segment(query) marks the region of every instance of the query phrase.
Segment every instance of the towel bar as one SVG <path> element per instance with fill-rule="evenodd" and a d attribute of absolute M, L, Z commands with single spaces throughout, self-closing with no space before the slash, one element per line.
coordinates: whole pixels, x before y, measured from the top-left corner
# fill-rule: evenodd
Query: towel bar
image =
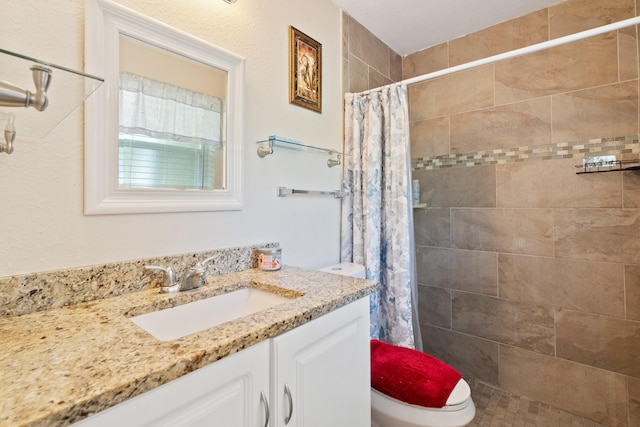
<path fill-rule="evenodd" d="M 278 187 L 277 192 L 278 197 L 283 197 L 300 194 L 312 196 L 331 196 L 335 198 L 342 198 L 349 195 L 345 192 L 336 190 L 334 191 L 325 191 L 305 190 L 295 189 L 284 187 Z"/>

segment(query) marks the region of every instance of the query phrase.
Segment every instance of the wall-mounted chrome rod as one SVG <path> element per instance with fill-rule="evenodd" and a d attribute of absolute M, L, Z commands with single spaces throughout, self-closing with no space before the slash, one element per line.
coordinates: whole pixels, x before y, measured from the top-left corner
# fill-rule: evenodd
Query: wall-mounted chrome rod
<path fill-rule="evenodd" d="M 439 77 L 457 72 L 462 71 L 497 62 L 502 60 L 516 57 L 543 50 L 569 43 L 631 26 L 640 24 L 640 16 L 631 18 L 612 23 L 543 42 L 487 57 L 417 76 L 403 80 L 393 84 L 399 84 L 410 85 Z M 363 95 L 380 90 L 382 87 L 374 88 L 358 93 Z"/>
<path fill-rule="evenodd" d="M 336 198 L 342 198 L 348 195 L 348 193 L 336 190 L 337 191 L 322 191 L 306 190 L 294 189 L 283 187 L 278 187 L 277 193 L 278 197 L 284 197 L 292 195 L 298 195 L 321 196 L 330 196 Z"/>

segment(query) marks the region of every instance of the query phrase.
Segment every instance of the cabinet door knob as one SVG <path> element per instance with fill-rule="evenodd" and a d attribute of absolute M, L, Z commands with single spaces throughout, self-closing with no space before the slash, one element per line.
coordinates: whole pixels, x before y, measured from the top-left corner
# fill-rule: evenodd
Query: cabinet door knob
<path fill-rule="evenodd" d="M 262 403 L 264 408 L 265 418 L 264 426 L 262 427 L 268 427 L 270 415 L 269 406 L 268 401 L 264 393 L 265 392 L 261 392 L 260 399 Z"/>
<path fill-rule="evenodd" d="M 285 382 L 284 390 L 287 397 L 288 402 L 289 412 L 287 416 L 286 416 L 284 420 L 286 426 L 290 422 L 293 412 L 293 401 L 291 393 L 289 388 L 287 384 Z"/>

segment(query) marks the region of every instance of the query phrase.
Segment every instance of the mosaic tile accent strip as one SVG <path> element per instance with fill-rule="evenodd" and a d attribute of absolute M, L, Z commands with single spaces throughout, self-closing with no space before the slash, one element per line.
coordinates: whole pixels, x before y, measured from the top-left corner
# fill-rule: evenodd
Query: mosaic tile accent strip
<path fill-rule="evenodd" d="M 639 134 L 621 137 L 603 138 L 598 138 L 582 141 L 567 142 L 534 146 L 527 146 L 505 149 L 488 150 L 468 153 L 452 154 L 430 157 L 412 159 L 412 171 L 431 170 L 442 168 L 480 166 L 530 161 L 548 160 L 587 157 L 591 155 L 614 154 L 619 158 L 640 153 Z"/>
<path fill-rule="evenodd" d="M 215 250 L 97 265 L 64 270 L 59 270 L 4 277 L 0 277 L 0 317 L 19 315 L 112 297 L 161 286 L 161 274 L 154 274 L 144 269 L 145 265 L 173 266 L 179 277 L 183 272 L 209 257 L 216 257 L 205 265 L 208 275 L 213 276 L 242 271 L 257 267 L 257 256 L 256 249 L 263 247 L 277 247 L 278 243 L 268 243 L 241 247 Z"/>

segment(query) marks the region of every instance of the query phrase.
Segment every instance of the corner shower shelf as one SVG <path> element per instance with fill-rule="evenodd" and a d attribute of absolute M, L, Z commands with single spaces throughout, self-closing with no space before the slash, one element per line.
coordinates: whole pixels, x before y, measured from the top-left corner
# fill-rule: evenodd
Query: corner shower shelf
<path fill-rule="evenodd" d="M 24 137 L 41 139 L 45 137 L 103 83 L 104 79 L 3 49 L 0 50 L 2 61 L 2 74 L 1 79 L 21 88 L 33 89 L 34 85 L 29 68 L 35 64 L 51 69 L 51 84 L 47 91 L 48 107 L 43 111 L 39 111 L 33 108 L 23 108 L 0 107 L 0 113 L 11 113 L 15 115 L 15 124 L 18 137 Z"/>
<path fill-rule="evenodd" d="M 316 151 L 328 153 L 329 157 L 327 161 L 327 166 L 330 167 L 336 166 L 341 164 L 342 153 L 335 150 L 311 146 L 298 141 L 273 135 L 266 140 L 258 141 L 257 153 L 260 158 L 264 158 L 268 155 L 273 154 L 274 148 L 279 146 L 284 148 Z"/>
<path fill-rule="evenodd" d="M 426 203 L 421 203 L 419 204 L 415 204 L 413 205 L 413 209 L 425 209 L 426 211 L 427 205 Z"/>
<path fill-rule="evenodd" d="M 581 165 L 574 166 L 582 171 L 575 172 L 577 174 L 601 173 L 606 172 L 627 171 L 632 170 L 640 170 L 640 160 L 636 159 L 630 160 L 614 160 L 599 162 L 594 162 L 592 163 L 586 162 Z"/>

